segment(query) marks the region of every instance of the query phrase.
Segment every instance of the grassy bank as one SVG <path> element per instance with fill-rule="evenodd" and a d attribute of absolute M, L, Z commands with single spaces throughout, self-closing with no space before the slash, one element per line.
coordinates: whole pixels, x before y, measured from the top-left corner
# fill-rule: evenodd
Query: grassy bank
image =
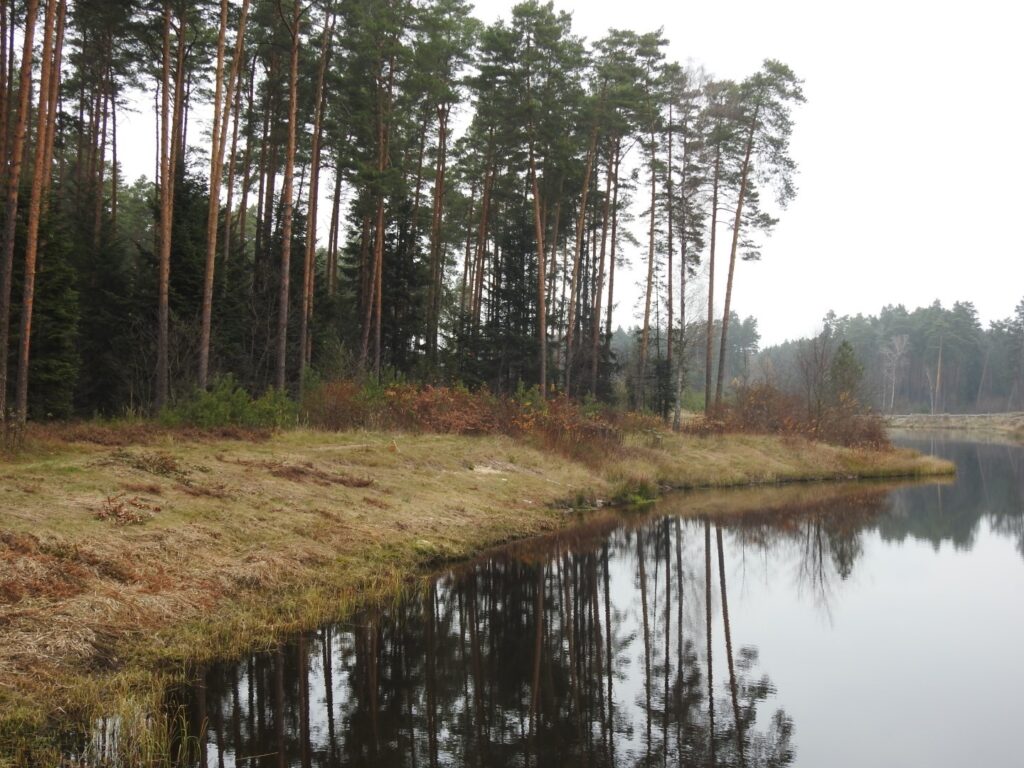
<path fill-rule="evenodd" d="M 52 430 L 34 432 L 24 453 L 0 463 L 0 763 L 51 737 L 59 724 L 87 722 L 98 714 L 120 714 L 140 757 L 158 749 L 159 722 L 144 717 L 156 711 L 166 684 L 190 665 L 271 645 L 285 634 L 344 616 L 355 604 L 396 594 L 414 573 L 443 561 L 467 557 L 487 546 L 557 529 L 579 518 L 571 510 L 614 500 L 651 496 L 666 488 L 718 487 L 795 481 L 940 474 L 951 471 L 949 464 L 903 451 L 875 452 L 829 447 L 799 439 L 747 435 L 694 437 L 634 432 L 614 453 L 583 462 L 509 438 L 367 432 L 330 433 L 299 430 L 234 439 L 194 431 L 140 430 Z"/>

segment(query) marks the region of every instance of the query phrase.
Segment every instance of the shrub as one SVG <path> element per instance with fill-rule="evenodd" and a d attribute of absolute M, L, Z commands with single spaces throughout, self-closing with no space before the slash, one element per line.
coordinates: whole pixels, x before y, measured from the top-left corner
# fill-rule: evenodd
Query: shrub
<path fill-rule="evenodd" d="M 407 430 L 454 434 L 492 434 L 505 431 L 504 427 L 507 422 L 507 403 L 486 391 L 472 392 L 463 387 L 442 387 L 428 386 L 420 388 L 410 385 L 394 385 L 386 390 L 388 418 L 392 426 Z"/>
<path fill-rule="evenodd" d="M 296 405 L 282 392 L 273 388 L 255 400 L 232 376 L 228 375 L 217 379 L 210 390 L 198 390 L 188 399 L 162 411 L 160 417 L 163 423 L 170 426 L 188 425 L 206 429 L 233 426 L 253 428 L 282 428 L 296 423 L 297 411 Z"/>
<path fill-rule="evenodd" d="M 320 383 L 310 386 L 304 391 L 301 406 L 303 417 L 311 425 L 318 428 L 337 431 L 369 426 L 371 410 L 370 405 L 363 396 L 363 388 L 354 380 L 340 380 Z"/>
<path fill-rule="evenodd" d="M 495 395 L 486 390 L 470 391 L 464 387 L 422 386 L 400 383 L 386 385 L 363 385 L 351 380 L 322 383 L 306 389 L 302 404 L 302 416 L 313 427 L 334 430 L 364 428 L 452 434 L 504 434 L 531 441 L 574 458 L 596 460 L 622 442 L 622 430 L 616 423 L 615 413 L 605 407 L 583 406 L 563 396 L 544 401 L 534 389 L 521 389 L 512 398 Z"/>
<path fill-rule="evenodd" d="M 883 420 L 876 414 L 870 413 L 850 394 L 842 393 L 817 413 L 811 413 L 802 399 L 765 383 L 760 383 L 738 388 L 733 401 L 724 407 L 714 420 L 706 420 L 702 427 L 706 432 L 725 431 L 799 435 L 812 439 L 845 446 L 881 449 L 890 447 Z"/>

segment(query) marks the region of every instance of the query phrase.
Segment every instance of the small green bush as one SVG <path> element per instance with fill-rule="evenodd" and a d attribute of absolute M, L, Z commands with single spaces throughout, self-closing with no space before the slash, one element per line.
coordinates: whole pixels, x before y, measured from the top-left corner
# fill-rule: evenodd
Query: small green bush
<path fill-rule="evenodd" d="M 161 411 L 161 421 L 170 426 L 188 425 L 207 429 L 234 426 L 253 428 L 282 428 L 296 424 L 298 410 L 296 404 L 283 392 L 273 388 L 255 400 L 230 374 L 216 380 L 210 390 L 197 390 L 189 399 Z"/>

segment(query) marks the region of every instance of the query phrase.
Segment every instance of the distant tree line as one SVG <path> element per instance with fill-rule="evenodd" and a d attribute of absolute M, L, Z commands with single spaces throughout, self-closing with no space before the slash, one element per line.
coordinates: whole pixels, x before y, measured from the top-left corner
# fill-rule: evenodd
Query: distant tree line
<path fill-rule="evenodd" d="M 708 326 L 704 319 L 696 319 L 686 323 L 684 336 L 677 333 L 672 337 L 677 352 L 670 362 L 668 352 L 668 334 L 663 318 L 657 318 L 651 329 L 650 363 L 641 370 L 640 355 L 642 328 L 634 325 L 629 331 L 619 328 L 612 333 L 611 352 L 615 361 L 615 370 L 610 379 L 611 391 L 606 398 L 615 405 L 629 409 L 641 408 L 641 398 L 646 397 L 643 407 L 677 424 L 682 410 L 701 411 L 709 399 L 713 401 L 714 391 L 708 399 L 706 387 L 708 366 L 706 355 Z M 749 383 L 754 375 L 753 363 L 757 358 L 760 340 L 757 319 L 751 316 L 742 319 L 732 310 L 728 325 L 729 329 L 724 351 L 724 364 L 719 367 L 719 357 L 722 353 L 722 321 L 716 318 L 712 326 L 712 372 L 721 367 L 730 386 Z"/>
<path fill-rule="evenodd" d="M 983 328 L 972 302 L 956 302 L 948 310 L 938 302 L 910 311 L 901 305 L 884 307 L 877 316 L 826 316 L 822 332 L 815 338 L 792 341 L 763 350 L 757 358 L 757 374 L 783 388 L 799 390 L 826 373 L 833 357 L 843 342 L 850 347 L 864 374 L 858 393 L 863 402 L 882 412 L 962 413 L 1024 411 L 1024 300 L 1020 301 L 1012 315 Z"/>
<path fill-rule="evenodd" d="M 666 60 L 663 35 L 616 30 L 590 45 L 572 32 L 570 16 L 535 0 L 520 3 L 493 25 L 479 23 L 465 0 L 3 0 L 0 4 L 0 188 L 5 192 L 0 243 L 0 413 L 9 424 L 36 418 L 157 410 L 228 372 L 251 391 L 298 390 L 308 373 L 454 381 L 508 392 L 523 385 L 608 399 L 617 365 L 611 346 L 616 281 L 630 253 L 637 259 L 643 287 L 635 401 L 650 408 L 655 397 L 649 373 L 660 365 L 673 402 L 687 379 L 679 364 L 696 336 L 688 324 L 687 288 L 702 260 L 726 289 L 723 309 L 708 300 L 706 325 L 720 330 L 703 336 L 706 405 L 721 397 L 727 370 L 713 367 L 733 332 L 731 298 L 737 259 L 758 258 L 758 240 L 775 224 L 764 198 L 783 206 L 795 193 L 789 146 L 792 106 L 803 100 L 799 81 L 787 66 L 771 59 L 743 82 L 721 81 Z M 124 114 L 151 108 L 157 123 L 153 136 L 129 135 L 131 149 L 155 147 L 152 178 L 124 179 Z"/>

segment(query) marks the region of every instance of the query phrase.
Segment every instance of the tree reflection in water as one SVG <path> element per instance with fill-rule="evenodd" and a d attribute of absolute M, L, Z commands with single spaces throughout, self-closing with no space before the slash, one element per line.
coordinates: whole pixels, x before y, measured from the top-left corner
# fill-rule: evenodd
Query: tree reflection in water
<path fill-rule="evenodd" d="M 885 540 L 902 541 L 908 537 L 928 541 L 938 550 L 943 541 L 951 541 L 957 549 L 968 551 L 973 547 L 981 522 L 986 520 L 996 534 L 1014 539 L 1018 550 L 1024 558 L 1024 446 L 1016 444 L 917 439 L 900 441 L 909 447 L 950 459 L 957 464 L 956 484 L 902 490 L 893 494 L 891 513 L 879 521 L 879 531 Z"/>
<path fill-rule="evenodd" d="M 775 702 L 772 681 L 758 669 L 758 650 L 736 635 L 729 616 L 727 574 L 752 547 L 796 543 L 807 550 L 803 568 L 810 583 L 820 584 L 830 561 L 841 576 L 858 553 L 856 526 L 837 523 L 837 516 L 807 512 L 786 517 L 785 525 L 772 528 L 761 517 L 694 520 L 671 516 L 601 521 L 565 537 L 508 550 L 434 581 L 422 594 L 391 607 L 368 611 L 349 624 L 325 628 L 241 663 L 213 666 L 185 698 L 189 722 L 207 722 L 194 742 L 192 765 L 296 766 L 618 766 L 786 766 L 794 760 L 793 723 Z"/>
<path fill-rule="evenodd" d="M 460 568 L 433 582 L 423 593 L 386 608 L 370 609 L 349 623 L 326 628 L 239 663 L 214 666 L 183 697 L 183 719 L 195 735 L 172 746 L 172 754 L 188 751 L 191 766 L 586 766 L 785 766 L 795 761 L 794 724 L 778 703 L 772 682 L 761 669 L 756 637 L 745 636 L 742 618 L 730 615 L 730 586 L 743 590 L 750 563 L 764 562 L 765 577 L 786 590 L 791 575 L 799 600 L 808 600 L 827 615 L 864 554 L 866 539 L 884 544 L 912 539 L 969 550 L 982 524 L 1024 552 L 1024 448 L 1001 445 L 951 443 L 917 446 L 954 459 L 959 467 L 955 484 L 900 487 L 864 484 L 684 494 L 659 501 L 655 516 L 607 514 L 550 539 L 526 542 Z M 117 724 L 99 723 L 90 752 L 111 753 L 117 746 Z"/>

